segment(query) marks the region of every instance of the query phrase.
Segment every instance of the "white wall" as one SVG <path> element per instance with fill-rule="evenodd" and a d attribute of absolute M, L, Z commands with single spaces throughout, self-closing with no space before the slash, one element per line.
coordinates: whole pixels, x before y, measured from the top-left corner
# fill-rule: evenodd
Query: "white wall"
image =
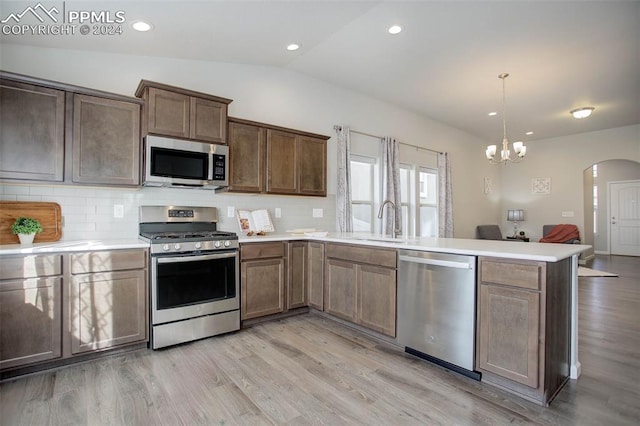
<path fill-rule="evenodd" d="M 503 232 L 511 232 L 513 225 L 506 221 L 506 211 L 510 208 L 520 208 L 525 210 L 525 222 L 521 223 L 519 228 L 526 231 L 535 242 L 542 236 L 542 225 L 547 224 L 569 223 L 578 225 L 582 236 L 584 232 L 583 172 L 595 163 L 612 159 L 623 159 L 640 161 L 640 125 L 635 125 L 595 132 L 584 133 L 565 137 L 534 141 L 527 143 L 527 156 L 523 162 L 502 167 L 501 175 L 502 189 L 501 193 L 500 222 Z M 537 195 L 531 193 L 531 178 L 547 178 L 551 178 L 551 193 L 547 195 Z M 572 212 L 574 217 L 563 217 L 562 212 Z"/>
<path fill-rule="evenodd" d="M 162 204 L 161 200 L 179 199 L 183 202 L 218 206 L 222 217 L 230 205 L 254 208 L 280 206 L 283 211 L 283 219 L 276 222 L 277 231 L 284 231 L 293 227 L 317 227 L 309 212 L 311 208 L 324 208 L 325 218 L 319 225 L 325 229 L 333 229 L 335 221 L 335 192 L 336 150 L 333 124 L 345 124 L 354 129 L 374 134 L 394 136 L 403 142 L 449 152 L 452 166 L 455 236 L 473 238 L 478 223 L 495 223 L 500 211 L 499 170 L 483 161 L 486 142 L 465 133 L 393 105 L 286 70 L 269 67 L 41 48 L 3 44 L 0 51 L 0 62 L 3 70 L 132 96 L 141 78 L 234 99 L 229 108 L 229 115 L 332 136 L 328 145 L 328 192 L 332 195 L 327 198 L 213 195 L 209 193 L 165 189 L 157 190 L 81 189 L 76 191 L 63 187 L 4 185 L 0 189 L 0 197 L 7 199 L 29 199 L 61 202 L 65 218 L 64 239 L 76 238 L 75 225 L 85 230 L 84 238 L 101 237 L 107 229 L 111 237 L 134 237 L 137 233 L 137 206 L 141 204 Z M 126 221 L 111 218 L 113 203 L 125 203 Z M 484 195 L 483 179 L 487 175 L 494 180 L 494 193 Z"/>

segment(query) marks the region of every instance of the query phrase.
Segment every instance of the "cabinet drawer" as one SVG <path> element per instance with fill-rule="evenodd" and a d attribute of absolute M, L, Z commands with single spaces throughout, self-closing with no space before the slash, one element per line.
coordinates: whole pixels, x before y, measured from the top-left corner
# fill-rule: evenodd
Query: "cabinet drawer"
<path fill-rule="evenodd" d="M 6 279 L 25 278 L 58 275 L 62 275 L 62 255 L 54 255 L 30 256 L 22 256 L 0 257 L 0 279 Z"/>
<path fill-rule="evenodd" d="M 146 268 L 147 263 L 147 254 L 146 250 L 137 249 L 133 250 L 124 250 L 102 251 L 82 253 L 75 253 L 70 255 L 70 270 L 72 274 L 77 274 L 99 272 L 136 269 L 142 269 Z"/>
<path fill-rule="evenodd" d="M 377 265 L 384 267 L 395 268 L 397 256 L 395 249 L 383 249 L 358 246 L 335 244 L 326 244 L 326 256 L 329 258 L 334 258 L 352 261 L 354 262 Z"/>
<path fill-rule="evenodd" d="M 492 259 L 480 258 L 480 281 L 484 283 L 491 283 L 523 288 L 534 290 L 540 290 L 542 278 L 544 276 L 545 262 L 521 261 L 516 262 L 497 259 Z"/>
<path fill-rule="evenodd" d="M 285 245 L 281 242 L 268 243 L 254 243 L 242 244 L 240 248 L 241 258 L 242 261 L 250 259 L 285 257 Z"/>

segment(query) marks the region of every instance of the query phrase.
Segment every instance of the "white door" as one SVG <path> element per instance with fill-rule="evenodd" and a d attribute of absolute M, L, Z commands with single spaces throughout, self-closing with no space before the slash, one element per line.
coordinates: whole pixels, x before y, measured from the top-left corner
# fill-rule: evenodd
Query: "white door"
<path fill-rule="evenodd" d="M 611 214 L 610 221 L 611 255 L 621 255 L 640 256 L 640 181 L 627 181 L 625 182 L 616 182 L 610 183 L 610 210 Z"/>

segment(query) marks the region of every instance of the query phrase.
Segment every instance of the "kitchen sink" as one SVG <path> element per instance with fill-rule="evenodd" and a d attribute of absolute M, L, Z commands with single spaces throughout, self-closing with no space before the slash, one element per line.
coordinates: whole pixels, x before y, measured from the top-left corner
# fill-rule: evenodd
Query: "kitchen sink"
<path fill-rule="evenodd" d="M 355 239 L 359 240 L 364 241 L 383 242 L 392 243 L 406 244 L 411 240 L 401 238 L 385 237 L 358 237 Z"/>

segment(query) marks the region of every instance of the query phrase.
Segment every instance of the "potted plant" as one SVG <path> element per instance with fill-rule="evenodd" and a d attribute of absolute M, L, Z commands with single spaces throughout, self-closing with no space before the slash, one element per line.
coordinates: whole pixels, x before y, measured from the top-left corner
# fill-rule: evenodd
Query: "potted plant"
<path fill-rule="evenodd" d="M 26 217 L 18 217 L 15 221 L 11 226 L 12 233 L 17 234 L 20 240 L 21 244 L 28 244 L 32 243 L 36 233 L 39 233 L 43 231 L 43 229 L 40 223 L 37 219 Z"/>

